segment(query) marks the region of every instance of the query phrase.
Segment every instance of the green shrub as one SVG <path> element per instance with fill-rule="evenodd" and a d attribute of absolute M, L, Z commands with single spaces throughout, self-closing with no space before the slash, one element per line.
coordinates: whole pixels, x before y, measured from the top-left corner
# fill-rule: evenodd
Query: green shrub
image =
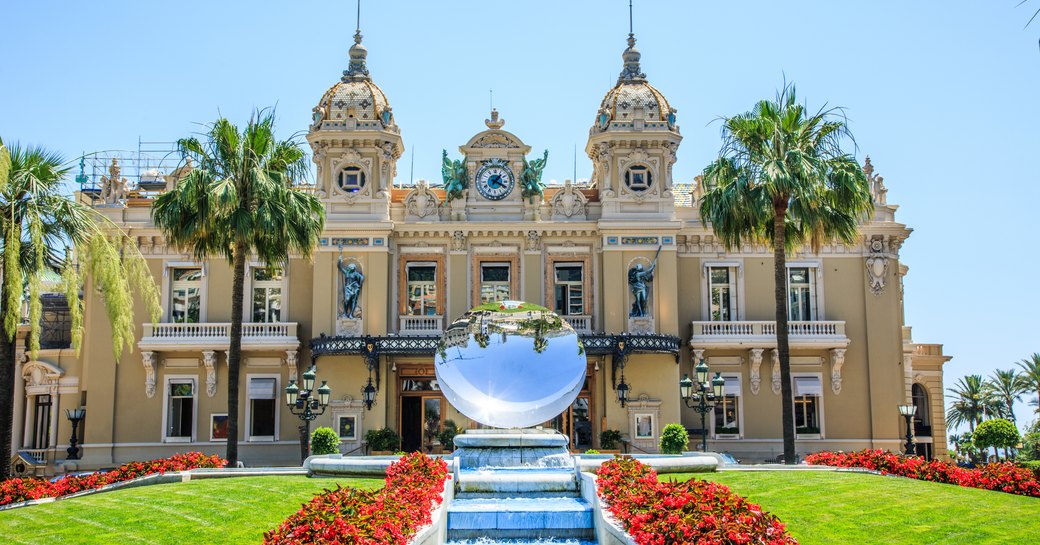
<path fill-rule="evenodd" d="M 385 427 L 378 430 L 370 430 L 365 434 L 364 438 L 370 450 L 379 451 L 395 451 L 400 448 L 401 438 L 394 430 Z"/>
<path fill-rule="evenodd" d="M 985 450 L 991 447 L 1002 448 L 1011 448 L 1016 446 L 1020 439 L 1018 431 L 1015 425 L 1007 419 L 999 418 L 995 418 L 990 420 L 985 421 L 978 425 L 972 437 L 975 446 L 980 449 Z"/>
<path fill-rule="evenodd" d="M 444 422 L 442 430 L 437 435 L 437 439 L 445 450 L 449 451 L 453 451 L 455 447 L 453 442 L 456 435 L 458 435 L 461 431 L 454 421 L 449 419 Z"/>
<path fill-rule="evenodd" d="M 619 448 L 622 438 L 622 433 L 618 430 L 613 430 L 609 429 L 601 432 L 599 435 L 600 448 L 606 450 L 615 450 Z"/>
<path fill-rule="evenodd" d="M 662 453 L 669 454 L 681 454 L 687 447 L 689 440 L 689 435 L 685 428 L 679 424 L 673 423 L 665 426 L 662 432 L 660 442 L 660 449 Z"/>
<path fill-rule="evenodd" d="M 1040 460 L 1034 460 L 1030 461 L 1019 462 L 1021 465 L 1039 474 L 1040 476 Z"/>
<path fill-rule="evenodd" d="M 1030 424 L 1025 430 L 1022 439 L 1022 446 L 1018 453 L 1017 460 L 1022 461 L 1036 461 L 1040 460 L 1040 418 Z"/>
<path fill-rule="evenodd" d="M 321 455 L 339 453 L 340 440 L 336 432 L 331 427 L 318 427 L 313 431 L 310 441 L 310 449 L 312 455 Z"/>
<path fill-rule="evenodd" d="M 398 451 L 393 452 L 393 455 L 398 456 L 403 456 L 407 454 L 405 451 L 401 450 L 396 450 Z"/>
<path fill-rule="evenodd" d="M 593 449 L 589 449 L 585 451 L 584 454 L 600 454 L 600 451 Z"/>

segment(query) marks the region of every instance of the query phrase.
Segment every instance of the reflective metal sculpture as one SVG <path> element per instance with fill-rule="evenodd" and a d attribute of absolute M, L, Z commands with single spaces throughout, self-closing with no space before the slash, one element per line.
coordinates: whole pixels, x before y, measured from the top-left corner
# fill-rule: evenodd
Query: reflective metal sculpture
<path fill-rule="evenodd" d="M 502 428 L 529 427 L 543 423 L 565 411 L 577 397 L 584 383 L 586 372 L 586 357 L 580 340 L 570 324 L 544 307 L 516 301 L 500 301 L 479 306 L 466 313 L 447 328 L 437 349 L 435 370 L 438 382 L 444 395 L 453 406 L 466 416 L 485 425 Z"/>

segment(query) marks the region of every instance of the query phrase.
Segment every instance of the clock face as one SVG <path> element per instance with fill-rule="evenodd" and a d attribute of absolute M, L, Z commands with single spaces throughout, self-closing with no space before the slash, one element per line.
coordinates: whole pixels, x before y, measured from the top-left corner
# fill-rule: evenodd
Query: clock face
<path fill-rule="evenodd" d="M 514 187 L 514 179 L 512 171 L 505 165 L 496 161 L 490 161 L 483 166 L 478 173 L 476 179 L 476 186 L 480 194 L 487 199 L 492 200 L 501 200 L 510 194 Z"/>

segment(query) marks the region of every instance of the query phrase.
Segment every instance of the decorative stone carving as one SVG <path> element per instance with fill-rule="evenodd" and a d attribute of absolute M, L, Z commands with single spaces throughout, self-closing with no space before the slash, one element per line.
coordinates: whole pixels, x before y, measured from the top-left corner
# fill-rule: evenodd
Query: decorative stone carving
<path fill-rule="evenodd" d="M 566 180 L 563 189 L 555 194 L 551 200 L 552 220 L 567 219 L 572 219 L 585 220 L 587 216 L 587 211 L 588 201 L 587 197 L 575 188 L 571 180 Z"/>
<path fill-rule="evenodd" d="M 420 220 L 432 217 L 431 219 L 437 219 L 437 212 L 440 202 L 436 195 L 431 191 L 426 180 L 419 180 L 413 190 L 409 192 L 404 201 L 406 210 L 408 215 Z"/>
<path fill-rule="evenodd" d="M 495 130 L 501 129 L 505 123 L 505 119 L 500 119 L 498 109 L 492 108 L 490 115 L 490 119 L 486 119 L 485 122 L 486 126 L 490 129 Z"/>
<path fill-rule="evenodd" d="M 476 140 L 472 147 L 477 148 L 508 148 L 512 149 L 521 147 L 520 143 L 508 138 L 505 134 L 499 133 L 491 133 L 483 136 Z"/>
<path fill-rule="evenodd" d="M 750 387 L 752 395 L 758 395 L 760 391 L 761 378 L 760 369 L 763 358 L 763 353 L 765 349 L 761 348 L 753 348 L 749 350 L 750 356 Z"/>
<path fill-rule="evenodd" d="M 118 163 L 118 159 L 113 158 L 109 168 L 109 175 L 101 177 L 102 188 L 101 197 L 104 203 L 110 205 L 119 204 L 125 200 L 128 194 L 128 183 L 127 179 L 121 176 L 121 169 Z"/>
<path fill-rule="evenodd" d="M 363 331 L 362 324 L 362 320 L 339 317 L 336 322 L 336 334 L 339 336 L 354 337 L 361 336 Z"/>
<path fill-rule="evenodd" d="M 781 374 L 779 353 L 777 349 L 772 349 L 772 392 L 778 395 L 781 391 Z"/>
<path fill-rule="evenodd" d="M 382 154 L 381 161 L 381 170 L 384 179 L 389 184 L 397 174 L 396 167 L 396 159 L 398 154 L 395 143 L 385 142 L 381 147 Z"/>
<path fill-rule="evenodd" d="M 537 231 L 531 230 L 527 232 L 525 242 L 525 247 L 526 251 L 539 251 L 541 248 L 541 237 Z"/>
<path fill-rule="evenodd" d="M 459 230 L 453 233 L 451 240 L 451 251 L 466 251 L 467 238 L 463 231 Z"/>
<path fill-rule="evenodd" d="M 213 397 L 216 393 L 217 387 L 216 364 L 216 352 L 211 350 L 202 350 L 203 359 L 203 363 L 206 370 L 206 393 L 208 397 Z"/>
<path fill-rule="evenodd" d="M 695 348 L 692 349 L 693 357 L 692 364 L 697 365 L 704 357 L 705 349 L 699 349 Z"/>
<path fill-rule="evenodd" d="M 156 356 L 154 351 L 142 351 L 141 353 L 143 366 L 145 371 L 145 393 L 148 398 L 152 398 L 155 394 L 156 390 L 156 379 L 155 370 Z"/>
<path fill-rule="evenodd" d="M 870 253 L 866 260 L 865 264 L 868 274 L 868 283 L 871 291 L 875 296 L 879 296 L 882 292 L 885 286 L 888 266 L 888 257 L 884 251 L 884 245 L 881 239 L 875 238 L 870 243 Z"/>
<path fill-rule="evenodd" d="M 297 350 L 286 350 L 286 362 L 288 369 L 288 377 L 290 381 L 294 381 L 298 379 L 297 368 L 297 357 L 298 355 Z"/>
<path fill-rule="evenodd" d="M 831 387 L 834 394 L 840 394 L 842 383 L 841 369 L 845 361 L 846 349 L 842 348 L 830 349 L 831 359 Z"/>
<path fill-rule="evenodd" d="M 874 167 L 869 156 L 866 156 L 863 168 L 864 172 L 869 183 L 871 192 L 875 205 L 879 205 L 883 206 L 887 205 L 887 189 L 884 183 L 884 178 L 874 173 Z"/>
<path fill-rule="evenodd" d="M 650 316 L 634 316 L 628 318 L 628 332 L 635 334 L 651 334 L 655 333 L 654 319 Z"/>

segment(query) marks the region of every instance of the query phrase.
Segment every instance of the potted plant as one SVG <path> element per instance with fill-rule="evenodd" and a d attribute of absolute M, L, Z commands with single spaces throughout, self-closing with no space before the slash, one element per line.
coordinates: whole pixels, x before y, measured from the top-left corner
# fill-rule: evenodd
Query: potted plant
<path fill-rule="evenodd" d="M 450 453 L 454 451 L 454 437 L 461 432 L 454 421 L 449 419 L 450 420 L 445 420 L 442 430 L 438 433 L 437 438 L 446 453 Z"/>
<path fill-rule="evenodd" d="M 682 425 L 673 423 L 665 426 L 661 434 L 660 443 L 660 451 L 665 454 L 680 454 L 687 449 L 689 441 L 689 436 L 687 431 Z"/>
<path fill-rule="evenodd" d="M 384 428 L 376 430 L 369 430 L 364 436 L 370 454 L 375 455 L 387 455 L 392 454 L 400 449 L 401 439 L 397 432 L 389 428 Z"/>
<path fill-rule="evenodd" d="M 622 440 L 622 435 L 620 431 L 608 429 L 599 433 L 599 452 L 605 454 L 619 454 Z"/>

